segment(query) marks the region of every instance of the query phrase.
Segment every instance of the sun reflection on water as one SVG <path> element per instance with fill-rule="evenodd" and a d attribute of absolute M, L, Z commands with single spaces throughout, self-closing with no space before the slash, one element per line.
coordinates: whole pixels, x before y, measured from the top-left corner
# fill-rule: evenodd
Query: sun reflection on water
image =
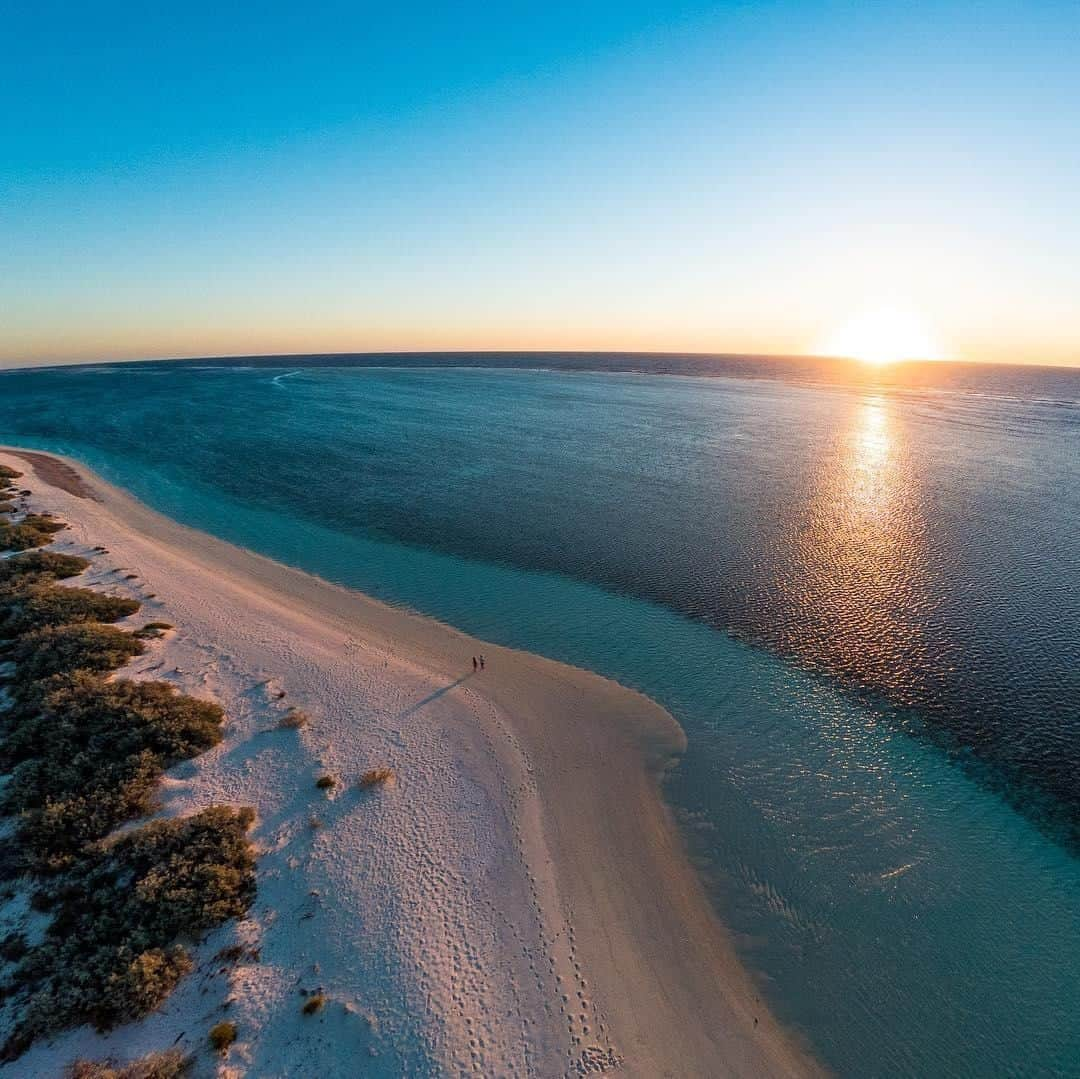
<path fill-rule="evenodd" d="M 795 561 L 781 587 L 799 616 L 791 622 L 799 627 L 800 639 L 791 641 L 793 653 L 804 655 L 829 654 L 841 672 L 860 679 L 871 673 L 876 684 L 888 684 L 902 701 L 905 687 L 922 664 L 925 643 L 920 629 L 927 596 L 925 514 L 905 449 L 907 433 L 899 422 L 887 396 L 876 394 L 854 399 L 847 421 L 820 454 L 815 485 L 808 493 L 800 525 L 790 540 Z"/>
<path fill-rule="evenodd" d="M 853 457 L 850 472 L 851 494 L 855 501 L 866 510 L 883 511 L 893 485 L 887 471 L 890 464 L 891 439 L 885 402 L 877 397 L 867 399 L 863 402 L 852 436 Z"/>

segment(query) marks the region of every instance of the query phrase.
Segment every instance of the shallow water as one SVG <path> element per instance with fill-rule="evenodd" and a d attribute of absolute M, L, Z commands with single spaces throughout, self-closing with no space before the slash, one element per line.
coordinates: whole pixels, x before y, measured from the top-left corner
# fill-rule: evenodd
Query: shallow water
<path fill-rule="evenodd" d="M 593 668 L 649 693 L 673 711 L 689 733 L 690 751 L 668 787 L 717 903 L 778 1012 L 802 1031 L 823 1059 L 843 1075 L 1077 1075 L 1080 1025 L 1074 1006 L 1080 969 L 1080 864 L 1073 856 L 1078 803 L 1080 568 L 1077 380 L 1061 375 L 1043 385 L 1033 376 L 979 393 L 809 386 L 778 381 L 515 371 L 211 368 L 190 366 L 14 373 L 0 377 L 0 438 L 70 453 L 171 516 L 327 577 L 423 610 L 476 634 Z"/>

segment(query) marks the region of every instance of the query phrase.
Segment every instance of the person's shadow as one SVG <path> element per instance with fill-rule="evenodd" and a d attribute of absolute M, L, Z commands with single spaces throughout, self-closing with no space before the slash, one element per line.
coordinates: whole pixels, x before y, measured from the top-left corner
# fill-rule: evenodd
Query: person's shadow
<path fill-rule="evenodd" d="M 435 691 L 398 714 L 395 719 L 399 721 L 411 717 L 426 706 L 440 698 L 453 689 L 460 685 L 477 672 L 472 672 L 461 676 L 453 682 Z"/>

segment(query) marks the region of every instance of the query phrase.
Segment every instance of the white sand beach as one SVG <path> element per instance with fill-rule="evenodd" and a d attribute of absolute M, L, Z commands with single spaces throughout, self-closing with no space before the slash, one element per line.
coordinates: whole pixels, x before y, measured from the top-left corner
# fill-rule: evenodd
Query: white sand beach
<path fill-rule="evenodd" d="M 214 803 L 254 806 L 259 893 L 247 919 L 217 931 L 197 951 L 199 965 L 158 1013 L 103 1037 L 84 1027 L 35 1046 L 13 1066 L 20 1076 L 53 1079 L 74 1058 L 130 1057 L 176 1044 L 197 1054 L 196 1075 L 271 1077 L 417 1074 L 550 1077 L 601 1073 L 644 1077 L 796 1076 L 820 1071 L 793 1036 L 775 1021 L 709 905 L 659 791 L 661 772 L 686 746 L 675 719 L 651 700 L 588 672 L 478 641 L 443 625 L 281 565 L 169 521 L 72 461 L 3 449 L 0 461 L 24 470 L 33 508 L 52 511 L 70 524 L 53 548 L 91 556 L 93 567 L 74 582 L 142 600 L 132 626 L 159 619 L 176 626 L 123 674 L 168 680 L 188 693 L 215 699 L 226 708 L 225 738 L 218 747 L 169 773 L 162 794 L 164 814 L 185 814 Z M 206 1048 L 206 1031 L 224 1016 L 237 1023 L 238 1040 L 224 1059 Z M 361 791 L 359 776 L 380 765 L 395 770 L 392 784 Z M 303 991 L 325 993 L 326 1006 L 314 1016 L 302 1015 Z M 312 717 L 302 730 L 277 728 L 290 706 Z M 253 950 L 235 964 L 212 958 L 236 941 Z M 328 794 L 314 785 L 326 773 L 339 781 Z M 393 1047 L 413 1041 L 418 1052 L 402 1060 Z M 470 657 L 483 652 L 487 668 L 474 675 Z"/>

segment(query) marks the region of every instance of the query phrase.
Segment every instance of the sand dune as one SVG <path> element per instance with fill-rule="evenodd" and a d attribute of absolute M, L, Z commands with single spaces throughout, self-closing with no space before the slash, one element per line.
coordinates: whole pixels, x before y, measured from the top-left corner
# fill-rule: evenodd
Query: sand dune
<path fill-rule="evenodd" d="M 219 802 L 253 805 L 258 812 L 259 895 L 247 921 L 214 934 L 199 952 L 201 964 L 158 1015 L 105 1037 L 80 1029 L 32 1050 L 18 1063 L 23 1076 L 54 1076 L 74 1056 L 132 1055 L 174 1043 L 199 1051 L 199 1074 L 274 1076 L 428 1075 L 553 1076 L 600 1073 L 640 1076 L 789 1076 L 818 1069 L 772 1018 L 708 904 L 659 795 L 658 776 L 685 745 L 681 729 L 656 703 L 588 672 L 491 645 L 180 526 L 106 484 L 79 464 L 40 454 L 22 454 L 35 507 L 54 511 L 72 525 L 55 547 L 82 552 L 104 545 L 87 577 L 95 585 L 144 600 L 135 623 L 158 618 L 178 627 L 133 664 L 135 671 L 220 700 L 229 716 L 224 744 L 169 774 L 164 811 L 179 814 Z M 203 1050 L 207 1029 L 226 1013 L 238 1024 L 238 1042 L 223 1062 Z M 212 960 L 215 951 L 237 939 L 259 953 L 234 965 Z M 377 765 L 394 769 L 395 781 L 363 791 L 358 778 Z M 312 722 L 296 731 L 277 727 L 291 705 L 308 711 Z M 321 1012 L 305 1017 L 300 1008 L 316 990 L 327 997 Z M 474 675 L 470 656 L 483 651 L 488 667 Z M 325 773 L 337 778 L 328 794 L 314 785 Z"/>

